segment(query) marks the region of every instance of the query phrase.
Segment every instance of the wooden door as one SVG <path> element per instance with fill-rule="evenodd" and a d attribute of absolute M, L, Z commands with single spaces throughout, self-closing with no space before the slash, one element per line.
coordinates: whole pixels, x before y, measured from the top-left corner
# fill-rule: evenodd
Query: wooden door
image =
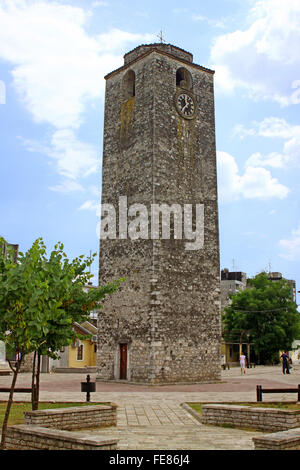
<path fill-rule="evenodd" d="M 127 344 L 120 344 L 120 379 L 122 380 L 126 380 L 127 378 Z"/>

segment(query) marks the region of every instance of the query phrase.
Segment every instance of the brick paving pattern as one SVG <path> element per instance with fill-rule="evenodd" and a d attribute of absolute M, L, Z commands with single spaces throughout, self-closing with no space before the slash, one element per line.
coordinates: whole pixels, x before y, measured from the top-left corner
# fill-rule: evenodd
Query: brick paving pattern
<path fill-rule="evenodd" d="M 241 376 L 239 368 L 234 368 L 222 372 L 222 379 L 220 383 L 187 385 L 150 386 L 136 385 L 125 383 L 108 383 L 96 382 L 96 392 L 91 394 L 91 401 L 95 402 L 108 401 L 118 404 L 117 417 L 117 428 L 85 430 L 84 433 L 100 434 L 104 437 L 117 437 L 119 441 L 118 445 L 120 450 L 244 450 L 255 449 L 251 438 L 262 433 L 257 432 L 203 425 L 182 407 L 182 403 L 189 402 L 211 402 L 209 403 L 256 401 L 256 385 L 272 388 L 287 388 L 300 383 L 300 366 L 296 365 L 289 376 L 283 376 L 280 366 L 260 366 L 247 370 L 246 376 Z M 40 401 L 85 401 L 86 395 L 80 391 L 80 382 L 85 380 L 86 374 L 60 374 L 42 374 Z M 282 393 L 274 395 L 270 394 L 264 395 L 263 401 L 296 401 L 297 394 Z M 17 386 L 30 386 L 31 375 L 24 373 L 19 376 Z M 30 395 L 19 393 L 14 396 L 16 401 L 30 401 Z M 11 377 L 1 376 L 0 381 L 0 386 L 9 386 L 11 382 Z M 2 401 L 8 399 L 8 394 L 2 393 L 0 397 Z M 96 377 L 91 375 L 93 381 Z"/>

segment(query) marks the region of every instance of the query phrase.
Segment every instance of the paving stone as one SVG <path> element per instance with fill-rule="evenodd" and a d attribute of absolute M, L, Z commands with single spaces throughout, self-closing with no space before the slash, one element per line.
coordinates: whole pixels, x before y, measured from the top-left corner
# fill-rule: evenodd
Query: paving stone
<path fill-rule="evenodd" d="M 294 366 L 290 376 L 283 376 L 280 366 L 274 367 L 261 366 L 248 370 L 245 376 L 241 377 L 238 368 L 222 371 L 222 383 L 189 386 L 186 390 L 181 386 L 168 387 L 164 389 L 160 387 L 158 392 L 153 386 L 142 389 L 140 385 L 136 387 L 130 387 L 125 383 L 123 387 L 119 384 L 97 384 L 97 392 L 92 394 L 92 402 L 112 402 L 117 404 L 117 427 L 88 430 L 83 431 L 95 435 L 99 433 L 108 438 L 113 437 L 119 440 L 119 449 L 130 450 L 254 450 L 253 437 L 263 435 L 261 433 L 201 424 L 180 405 L 185 402 L 196 402 L 211 403 L 256 401 L 256 385 L 260 384 L 268 388 L 291 387 L 300 383 L 300 366 Z M 83 377 L 79 374 L 42 374 L 40 401 L 85 401 L 85 394 L 80 392 L 80 383 Z M 275 395 L 269 394 L 263 397 L 263 401 L 292 401 L 296 399 L 295 394 L 284 393 Z M 31 380 L 31 374 L 23 374 L 18 377 L 18 386 L 30 386 Z M 18 393 L 15 397 L 15 401 L 30 401 L 30 395 Z M 0 386 L 9 386 L 11 382 L 11 377 L 0 376 Z M 1 400 L 7 400 L 8 394 L 2 393 Z"/>

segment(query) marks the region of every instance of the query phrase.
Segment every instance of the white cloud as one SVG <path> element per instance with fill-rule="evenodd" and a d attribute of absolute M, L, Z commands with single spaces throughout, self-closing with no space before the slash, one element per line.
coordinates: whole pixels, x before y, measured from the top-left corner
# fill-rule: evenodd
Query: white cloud
<path fill-rule="evenodd" d="M 274 138 L 288 139 L 300 135 L 300 126 L 294 126 L 289 124 L 285 119 L 272 116 L 270 117 L 264 118 L 264 120 L 260 122 L 253 122 L 253 127 L 248 129 L 241 125 L 236 125 L 233 132 L 234 135 L 237 135 L 241 138 L 248 135 L 257 135 L 265 137 Z"/>
<path fill-rule="evenodd" d="M 49 145 L 45 145 L 33 140 L 27 139 L 21 139 L 23 144 L 27 149 L 28 151 L 41 153 L 46 155 L 52 159 L 51 161 L 55 166 L 57 173 L 67 179 L 76 180 L 80 178 L 84 178 L 98 171 L 100 162 L 99 160 L 98 149 L 92 145 L 81 141 L 77 138 L 73 129 L 59 129 L 52 134 Z M 72 191 L 76 188 L 75 184 L 67 186 L 65 183 L 64 187 L 68 187 L 73 188 Z"/>
<path fill-rule="evenodd" d="M 122 65 L 123 47 L 133 43 L 150 41 L 153 37 L 149 35 L 141 35 L 115 29 L 96 36 L 88 35 L 87 28 L 91 12 L 75 6 L 42 0 L 37 2 L 28 0 L 1 0 L 0 5 L 0 59 L 10 63 L 14 87 L 20 99 L 36 123 L 49 124 L 53 129 L 53 133 L 47 145 L 40 145 L 31 141 L 31 150 L 43 152 L 55 160 L 58 173 L 66 178 L 79 179 L 97 170 L 98 155 L 92 145 L 80 141 L 76 136 L 75 132 L 85 120 L 84 114 L 90 103 L 99 103 L 104 94 L 104 75 Z M 94 6 L 99 6 L 105 2 L 94 2 Z"/>
<path fill-rule="evenodd" d="M 97 40 L 100 46 L 101 51 L 105 52 L 106 51 L 112 52 L 113 51 L 120 51 L 120 47 L 126 44 L 132 43 L 136 43 L 141 42 L 146 43 L 150 42 L 154 40 L 156 36 L 152 34 L 143 34 L 145 35 L 131 33 L 117 29 L 111 29 L 108 33 L 104 33 L 97 36 Z M 122 65 L 123 61 L 123 55 L 121 59 L 119 54 L 118 57 L 120 64 L 118 65 Z M 111 67 L 108 71 L 114 70 Z"/>
<path fill-rule="evenodd" d="M 88 25 L 89 13 L 77 7 L 42 1 L 37 3 L 32 3 L 27 1 L 21 2 L 11 0 L 0 5 L 0 57 L 12 64 L 13 83 L 24 104 L 36 122 L 49 123 L 57 128 L 74 127 L 79 127 L 82 121 L 82 115 L 89 101 L 102 98 L 104 91 L 104 75 L 122 64 L 122 56 L 120 49 L 124 45 L 141 41 L 148 42 L 152 36 L 135 34 L 115 29 L 96 36 L 89 35 L 84 28 Z"/>
<path fill-rule="evenodd" d="M 267 138 L 286 140 L 283 145 L 282 152 L 272 152 L 266 155 L 264 155 L 259 152 L 252 154 L 246 162 L 246 166 L 267 166 L 275 168 L 283 168 L 299 166 L 300 164 L 300 125 L 290 125 L 285 119 L 274 117 L 269 117 L 260 122 L 253 123 L 253 127 L 248 129 L 241 125 L 236 125 L 233 133 L 234 137 L 238 135 L 242 140 L 246 136 L 259 136 Z"/>
<path fill-rule="evenodd" d="M 90 200 L 85 201 L 78 209 L 79 210 L 85 210 L 95 212 L 97 218 L 101 217 L 101 206 L 100 197 L 98 201 Z"/>
<path fill-rule="evenodd" d="M 5 84 L 1 79 L 0 81 L 0 104 L 6 104 L 6 88 Z"/>
<path fill-rule="evenodd" d="M 100 201 L 101 193 L 100 187 L 93 185 L 91 186 L 89 187 L 91 188 L 89 188 L 93 196 L 96 196 Z"/>
<path fill-rule="evenodd" d="M 219 198 L 221 202 L 227 202 L 238 199 L 240 195 L 239 182 L 238 167 L 235 160 L 233 156 L 225 152 L 219 151 L 217 153 L 217 164 L 218 184 L 218 188 Z"/>
<path fill-rule="evenodd" d="M 245 172 L 240 178 L 240 189 L 241 193 L 245 198 L 250 199 L 265 199 L 274 198 L 284 199 L 289 192 L 288 188 L 278 182 L 277 178 L 273 178 L 268 170 L 258 167 L 254 167 L 248 166 Z"/>
<path fill-rule="evenodd" d="M 92 145 L 80 141 L 76 137 L 73 131 L 67 129 L 65 130 L 58 130 L 53 134 L 51 142 L 51 150 L 48 155 L 57 161 L 57 170 L 60 175 L 73 179 L 77 179 L 81 177 L 85 177 L 93 173 L 96 173 L 99 168 L 98 150 Z"/>
<path fill-rule="evenodd" d="M 49 123 L 56 127 L 78 127 L 81 122 L 81 114 L 84 109 L 84 98 L 96 98 L 101 96 L 102 88 L 104 64 L 100 63 L 98 54 L 99 46 L 96 40 L 85 33 L 84 27 L 89 15 L 79 8 L 68 5 L 60 5 L 56 3 L 39 2 L 39 3 L 11 1 L 2 3 L 0 10 L 0 57 L 12 64 L 13 83 L 26 108 L 32 114 L 34 121 Z"/>
<path fill-rule="evenodd" d="M 272 177 L 271 173 L 264 168 L 248 166 L 243 174 L 240 176 L 238 166 L 233 156 L 225 152 L 219 151 L 217 153 L 218 172 L 219 198 L 221 202 L 228 202 L 241 199 L 259 199 L 264 200 L 274 198 L 284 199 L 289 194 L 289 189 L 285 186 L 279 183 L 277 179 Z"/>
<path fill-rule="evenodd" d="M 246 162 L 246 166 L 260 166 L 265 167 L 267 166 L 275 168 L 285 168 L 289 160 L 288 156 L 280 154 L 281 153 L 272 152 L 267 155 L 263 155 L 259 152 L 255 152 L 257 153 L 252 154 Z"/>
<path fill-rule="evenodd" d="M 88 210 L 93 211 L 98 209 L 98 204 L 91 200 L 88 200 L 82 204 L 79 208 L 79 210 Z"/>
<path fill-rule="evenodd" d="M 211 66 L 216 72 L 216 89 L 231 93 L 236 87 L 244 88 L 253 99 L 266 99 L 276 101 L 282 106 L 300 103 L 300 58 L 299 54 L 300 30 L 300 0 L 261 0 L 256 2 L 249 18 L 249 25 L 248 29 L 236 31 L 217 37 L 211 51 Z"/>
<path fill-rule="evenodd" d="M 291 138 L 295 136 L 300 136 L 300 126 L 295 126 L 291 125 L 284 120 L 286 119 L 274 117 L 265 118 L 259 125 L 258 128 L 258 134 L 265 137 L 269 137 L 274 138 L 272 137 L 287 139 Z"/>
<path fill-rule="evenodd" d="M 193 12 L 191 9 L 185 8 L 174 8 L 172 11 L 174 15 L 177 15 L 182 17 L 184 14 L 185 18 L 191 19 L 196 22 L 202 23 L 206 23 L 208 25 L 212 27 L 220 28 L 224 28 L 225 26 L 225 21 L 222 17 L 222 19 L 213 19 L 201 14 Z"/>
<path fill-rule="evenodd" d="M 107 7 L 109 5 L 108 2 L 104 1 L 96 1 L 98 0 L 92 2 L 92 7 L 96 8 L 99 7 L 104 6 L 102 7 Z"/>
<path fill-rule="evenodd" d="M 292 230 L 291 238 L 287 239 L 282 239 L 279 243 L 280 247 L 285 251 L 279 255 L 282 257 L 290 261 L 299 260 L 300 260 L 300 224 L 299 222 L 298 228 L 294 230 Z"/>
<path fill-rule="evenodd" d="M 248 129 L 244 127 L 244 126 L 240 124 L 236 124 L 233 129 L 232 134 L 233 137 L 238 137 L 241 139 L 243 139 L 248 136 L 252 136 L 256 135 L 256 133 L 255 129 Z"/>
<path fill-rule="evenodd" d="M 73 192 L 76 191 L 84 191 L 84 190 L 83 186 L 75 181 L 71 180 L 64 180 L 59 184 L 55 186 L 49 187 L 49 189 L 56 192 L 67 193 Z"/>
<path fill-rule="evenodd" d="M 193 20 L 199 22 L 206 23 L 210 26 L 218 28 L 223 28 L 225 27 L 224 20 L 220 20 L 211 19 L 205 16 L 197 14 L 192 14 L 191 16 Z"/>

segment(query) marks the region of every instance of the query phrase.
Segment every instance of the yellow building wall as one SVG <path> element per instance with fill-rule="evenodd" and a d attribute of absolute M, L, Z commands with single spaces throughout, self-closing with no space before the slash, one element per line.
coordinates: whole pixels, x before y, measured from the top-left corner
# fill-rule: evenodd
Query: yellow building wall
<path fill-rule="evenodd" d="M 69 367 L 77 368 L 86 367 L 91 367 L 96 366 L 96 352 L 94 351 L 95 347 L 94 348 L 95 344 L 88 340 L 81 340 L 79 344 L 83 344 L 83 355 L 82 360 L 78 360 L 77 357 L 77 347 L 70 346 L 69 349 Z"/>

